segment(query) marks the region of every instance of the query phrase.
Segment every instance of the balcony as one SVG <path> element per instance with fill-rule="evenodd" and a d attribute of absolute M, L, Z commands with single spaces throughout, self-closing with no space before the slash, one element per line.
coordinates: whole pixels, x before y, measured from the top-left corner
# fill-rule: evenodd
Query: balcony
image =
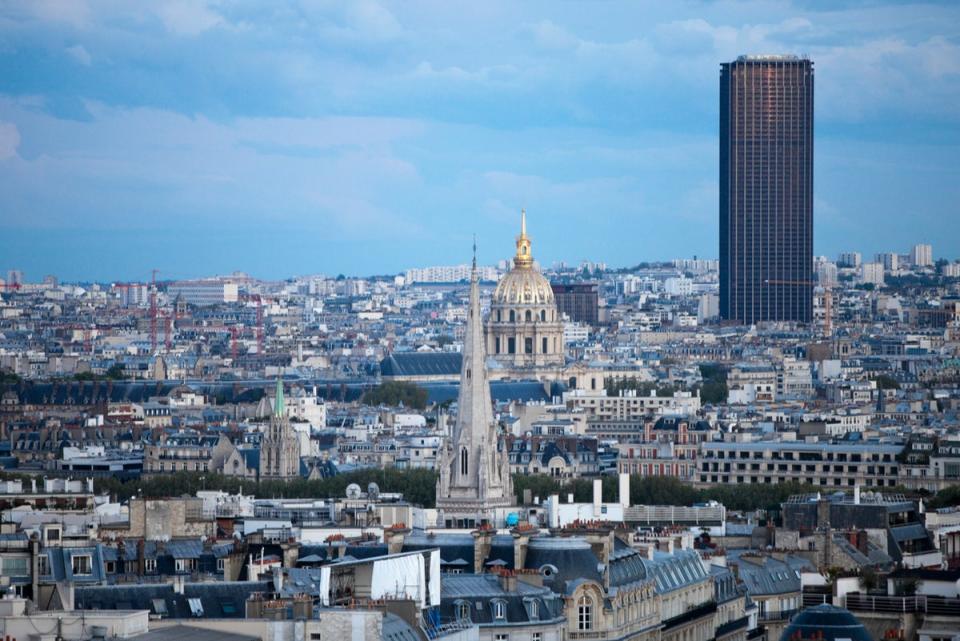
<path fill-rule="evenodd" d="M 858 593 L 851 593 L 846 595 L 845 604 L 846 608 L 852 611 L 859 611 L 889 613 L 920 613 L 955 616 L 960 610 L 960 599 L 925 595 L 903 596 L 896 596 L 870 595 Z"/>

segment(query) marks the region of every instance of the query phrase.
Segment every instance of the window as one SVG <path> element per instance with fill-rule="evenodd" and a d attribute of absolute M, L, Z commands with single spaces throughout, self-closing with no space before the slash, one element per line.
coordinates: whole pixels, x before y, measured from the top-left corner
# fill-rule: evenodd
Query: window
<path fill-rule="evenodd" d="M 530 322 L 532 321 L 532 317 L 530 309 L 525 312 L 525 320 L 526 322 Z"/>
<path fill-rule="evenodd" d="M 2 568 L 0 575 L 7 577 L 30 577 L 29 566 L 29 559 L 25 557 L 19 558 L 8 557 L 0 559 L 0 568 Z"/>
<path fill-rule="evenodd" d="M 515 323 L 515 313 L 512 309 L 509 313 L 509 322 L 513 323 L 514 321 Z"/>
<path fill-rule="evenodd" d="M 467 475 L 468 471 L 468 455 L 467 451 L 464 447 L 462 450 L 461 448 L 460 463 L 460 468 L 461 475 Z"/>
<path fill-rule="evenodd" d="M 49 567 L 49 557 L 45 554 L 41 554 L 38 558 L 39 575 L 44 576 L 50 574 Z"/>
<path fill-rule="evenodd" d="M 498 633 L 494 635 L 494 641 L 509 641 L 509 634 L 507 633 Z"/>
<path fill-rule="evenodd" d="M 458 601 L 455 605 L 455 613 L 458 620 L 461 621 L 467 622 L 471 621 L 470 603 L 463 601 Z"/>
<path fill-rule="evenodd" d="M 502 620 L 506 618 L 506 602 L 501 600 L 497 600 L 492 602 L 493 613 L 494 615 L 494 619 Z"/>
<path fill-rule="evenodd" d="M 533 338 L 528 337 L 524 339 L 525 345 L 525 354 L 533 354 Z"/>
<path fill-rule="evenodd" d="M 191 611 L 192 615 L 196 617 L 202 617 L 204 614 L 204 609 L 201 600 L 198 598 L 188 598 L 187 600 Z"/>
<path fill-rule="evenodd" d="M 577 616 L 578 616 L 577 623 L 577 630 L 592 630 L 593 615 L 593 602 L 592 598 L 586 595 L 582 595 L 578 601 Z"/>
<path fill-rule="evenodd" d="M 225 559 L 223 558 L 218 558 L 217 561 L 217 570 L 222 573 L 225 569 Z"/>
<path fill-rule="evenodd" d="M 156 572 L 157 568 L 157 562 L 155 558 L 148 558 L 144 560 L 144 568 L 145 572 L 150 573 Z"/>
<path fill-rule="evenodd" d="M 163 616 L 168 614 L 168 611 L 165 600 L 160 598 L 156 598 L 151 600 L 154 612 L 157 615 Z"/>
<path fill-rule="evenodd" d="M 311 632 L 310 635 L 310 641 L 322 641 L 322 636 L 320 632 Z"/>
<path fill-rule="evenodd" d="M 175 559 L 175 572 L 189 572 L 197 569 L 197 559 Z"/>
<path fill-rule="evenodd" d="M 528 603 L 528 613 L 531 620 L 535 620 L 539 619 L 539 602 L 536 600 L 530 600 Z"/>
<path fill-rule="evenodd" d="M 548 340 L 546 337 L 542 338 L 542 353 L 547 353 L 548 351 Z"/>
<path fill-rule="evenodd" d="M 73 555 L 71 558 L 71 563 L 72 573 L 75 575 L 91 575 L 91 555 Z"/>
<path fill-rule="evenodd" d="M 540 313 L 540 320 L 543 322 L 547 321 L 546 320 L 546 312 L 545 310 L 541 310 Z"/>
<path fill-rule="evenodd" d="M 507 353 L 510 354 L 516 354 L 516 340 L 513 336 L 508 338 Z"/>
<path fill-rule="evenodd" d="M 534 632 L 531 636 L 531 641 L 542 641 L 542 633 L 538 632 Z"/>
<path fill-rule="evenodd" d="M 53 541 L 59 541 L 61 532 L 59 528 L 50 528 L 47 532 L 47 540 L 52 542 Z"/>

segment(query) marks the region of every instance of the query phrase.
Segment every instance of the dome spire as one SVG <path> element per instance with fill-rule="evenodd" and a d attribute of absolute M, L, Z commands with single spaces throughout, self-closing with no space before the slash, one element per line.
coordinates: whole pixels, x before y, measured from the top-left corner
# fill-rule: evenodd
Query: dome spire
<path fill-rule="evenodd" d="M 525 209 L 521 210 L 521 231 L 516 240 L 516 254 L 514 260 L 514 264 L 515 268 L 526 268 L 532 266 L 533 262 L 531 251 L 531 241 L 526 232 L 526 220 Z"/>

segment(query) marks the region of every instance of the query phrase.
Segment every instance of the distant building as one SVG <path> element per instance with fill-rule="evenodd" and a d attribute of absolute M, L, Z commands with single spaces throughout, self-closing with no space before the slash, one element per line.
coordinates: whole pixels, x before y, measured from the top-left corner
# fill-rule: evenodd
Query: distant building
<path fill-rule="evenodd" d="M 888 272 L 894 272 L 898 271 L 900 267 L 899 260 L 900 258 L 898 254 L 890 252 L 877 254 L 875 257 L 875 262 L 882 264 L 884 270 Z"/>
<path fill-rule="evenodd" d="M 865 284 L 869 283 L 878 286 L 884 285 L 884 268 L 883 263 L 875 262 L 861 264 L 860 282 Z"/>
<path fill-rule="evenodd" d="M 723 319 L 748 324 L 764 321 L 788 321 L 813 322 L 812 264 L 813 254 L 813 167 L 814 69 L 809 59 L 780 55 L 776 56 L 741 56 L 735 61 L 721 65 L 720 98 L 720 314 Z"/>
<path fill-rule="evenodd" d="M 795 482 L 832 489 L 860 486 L 876 488 L 897 486 L 899 466 L 897 457 L 903 450 L 903 445 L 810 443 L 782 441 L 778 442 L 711 442 L 702 444 L 697 483 L 702 486 L 718 484 L 761 484 Z"/>
<path fill-rule="evenodd" d="M 183 301 L 191 305 L 204 306 L 233 302 L 237 302 L 239 294 L 237 283 L 214 280 L 207 281 L 178 281 L 170 284 L 167 288 L 167 293 L 170 298 L 180 297 Z"/>
<path fill-rule="evenodd" d="M 860 252 L 844 252 L 839 255 L 837 263 L 838 267 L 855 268 L 859 268 L 862 261 L 862 256 Z"/>
<path fill-rule="evenodd" d="M 552 283 L 551 286 L 559 313 L 567 316 L 572 322 L 595 325 L 599 322 L 598 287 L 597 283 Z"/>
<path fill-rule="evenodd" d="M 406 284 L 425 283 L 452 283 L 469 281 L 471 276 L 471 265 L 464 264 L 453 266 L 437 266 L 422 268 L 413 268 L 406 271 L 405 278 Z M 498 273 L 495 267 L 477 267 L 479 280 L 492 282 L 497 280 Z"/>
<path fill-rule="evenodd" d="M 911 253 L 911 261 L 914 267 L 930 267 L 934 265 L 933 261 L 932 246 L 929 244 L 918 244 L 913 246 Z"/>

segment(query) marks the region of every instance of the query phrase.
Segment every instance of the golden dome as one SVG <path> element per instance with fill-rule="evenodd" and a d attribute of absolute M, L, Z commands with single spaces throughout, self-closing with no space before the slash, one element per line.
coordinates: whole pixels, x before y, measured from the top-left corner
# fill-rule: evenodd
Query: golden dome
<path fill-rule="evenodd" d="M 534 266 L 531 250 L 531 241 L 526 232 L 525 211 L 522 211 L 521 226 L 521 232 L 516 241 L 516 254 L 513 260 L 513 268 L 502 277 L 497 286 L 493 295 L 492 301 L 493 305 L 515 304 L 528 305 L 554 305 L 554 296 L 550 283 Z"/>

